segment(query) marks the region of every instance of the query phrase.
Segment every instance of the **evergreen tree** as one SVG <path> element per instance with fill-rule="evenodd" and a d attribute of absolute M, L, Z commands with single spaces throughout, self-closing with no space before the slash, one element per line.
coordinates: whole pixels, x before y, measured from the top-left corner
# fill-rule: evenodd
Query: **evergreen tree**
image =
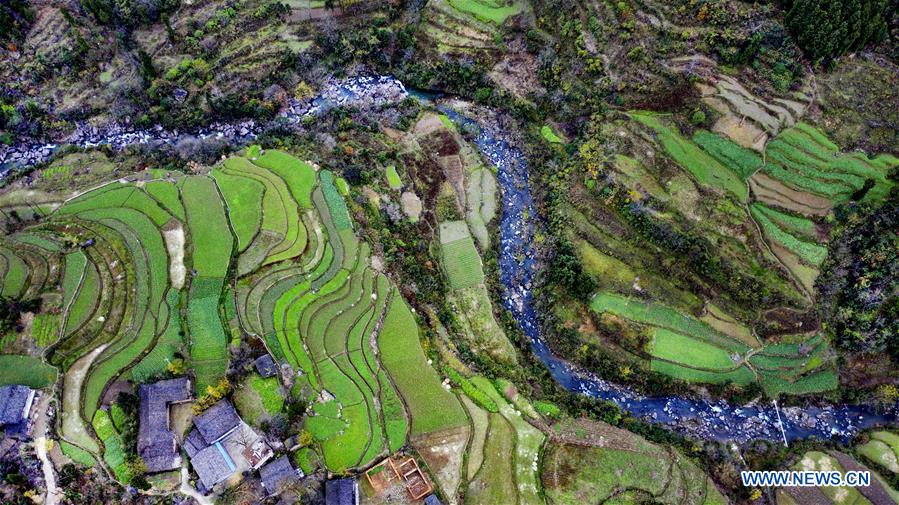
<path fill-rule="evenodd" d="M 786 16 L 786 25 L 807 56 L 816 63 L 839 56 L 847 52 L 862 49 L 867 45 L 881 41 L 887 35 L 887 7 L 890 0 L 794 0 Z"/>

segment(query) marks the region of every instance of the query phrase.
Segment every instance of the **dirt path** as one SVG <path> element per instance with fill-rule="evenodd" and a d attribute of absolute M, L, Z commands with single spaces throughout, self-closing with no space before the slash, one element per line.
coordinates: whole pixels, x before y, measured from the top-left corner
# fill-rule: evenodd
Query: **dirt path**
<path fill-rule="evenodd" d="M 186 466 L 183 466 L 181 470 L 181 479 L 180 492 L 194 499 L 200 505 L 213 505 L 213 501 L 201 494 L 189 484 L 189 473 Z"/>
<path fill-rule="evenodd" d="M 54 468 L 48 457 L 47 444 L 48 446 L 48 440 L 45 435 L 49 426 L 48 411 L 51 403 L 53 399 L 53 395 L 48 393 L 42 393 L 42 397 L 35 407 L 37 414 L 33 429 L 35 450 L 41 462 L 47 491 L 45 501 L 45 505 L 58 505 L 60 497 L 60 492 L 56 484 Z"/>
<path fill-rule="evenodd" d="M 108 345 L 104 344 L 77 360 L 65 374 L 62 399 L 63 404 L 61 416 L 62 420 L 62 436 L 72 443 L 95 454 L 99 452 L 100 448 L 90 435 L 81 416 L 80 408 L 81 396 L 81 386 L 91 364 Z"/>

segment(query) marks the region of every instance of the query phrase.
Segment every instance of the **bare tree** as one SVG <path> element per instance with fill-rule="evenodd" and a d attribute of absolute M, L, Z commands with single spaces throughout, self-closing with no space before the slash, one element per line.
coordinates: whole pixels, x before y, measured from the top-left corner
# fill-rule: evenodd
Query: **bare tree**
<path fill-rule="evenodd" d="M 242 426 L 239 431 L 235 436 L 230 439 L 232 443 L 241 447 L 245 449 L 250 447 L 257 439 L 251 434 L 250 430 L 243 426 Z"/>

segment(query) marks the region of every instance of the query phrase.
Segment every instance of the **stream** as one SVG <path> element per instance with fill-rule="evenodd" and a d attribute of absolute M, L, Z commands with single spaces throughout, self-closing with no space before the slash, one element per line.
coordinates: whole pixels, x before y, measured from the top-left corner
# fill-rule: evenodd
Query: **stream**
<path fill-rule="evenodd" d="M 896 423 L 899 418 L 896 406 L 883 413 L 865 405 L 833 405 L 810 407 L 775 408 L 774 404 L 745 406 L 732 405 L 723 400 L 715 401 L 677 397 L 646 397 L 627 387 L 609 382 L 554 355 L 542 338 L 534 303 L 532 288 L 538 268 L 534 236 L 541 225 L 531 192 L 526 160 L 523 153 L 497 131 L 444 106 L 442 111 L 456 123 L 473 127 L 479 132 L 474 142 L 482 153 L 497 169 L 499 183 L 502 189 L 502 215 L 500 225 L 500 248 L 499 265 L 501 281 L 506 291 L 505 306 L 513 314 L 526 336 L 530 339 L 533 351 L 549 369 L 553 378 L 568 390 L 615 403 L 622 409 L 639 418 L 664 425 L 681 434 L 711 440 L 743 443 L 758 439 L 789 441 L 816 437 L 824 439 L 835 437 L 845 442 L 864 429 Z"/>
<path fill-rule="evenodd" d="M 895 406 L 883 413 L 864 405 L 823 405 L 811 407 L 776 408 L 772 405 L 732 405 L 723 400 L 715 401 L 677 397 L 646 397 L 628 387 L 609 382 L 554 355 L 542 337 L 534 304 L 532 289 L 538 269 L 534 237 L 541 224 L 530 188 L 526 160 L 522 152 L 499 131 L 446 107 L 439 108 L 457 124 L 475 128 L 478 132 L 475 142 L 484 157 L 495 165 L 502 190 L 502 215 L 500 225 L 500 277 L 506 292 L 505 303 L 531 342 L 533 351 L 548 368 L 555 379 L 568 390 L 612 402 L 632 415 L 688 436 L 712 440 L 743 443 L 756 439 L 790 441 L 814 437 L 847 441 L 861 430 L 899 422 L 899 409 Z M 64 143 L 36 142 L 0 147 L 0 178 L 16 167 L 26 167 L 45 162 L 64 144 L 88 148 L 107 144 L 118 150 L 131 145 L 164 146 L 186 141 L 227 142 L 238 145 L 250 143 L 265 127 L 251 120 L 233 124 L 216 123 L 194 132 L 169 131 L 159 126 L 147 129 L 135 129 L 120 124 L 102 128 L 81 124 Z M 291 100 L 275 121 L 297 125 L 307 116 L 320 114 L 339 106 L 378 107 L 398 102 L 411 95 L 430 103 L 431 95 L 407 91 L 401 82 L 389 76 L 364 76 L 329 83 L 318 97 L 304 101 Z"/>

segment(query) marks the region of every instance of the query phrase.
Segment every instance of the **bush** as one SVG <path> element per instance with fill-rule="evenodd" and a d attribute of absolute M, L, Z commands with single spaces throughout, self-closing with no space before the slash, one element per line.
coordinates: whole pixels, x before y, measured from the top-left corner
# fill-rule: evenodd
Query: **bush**
<path fill-rule="evenodd" d="M 698 126 L 703 125 L 706 121 L 706 114 L 702 110 L 696 109 L 692 114 L 690 120 L 693 125 Z"/>
<path fill-rule="evenodd" d="M 490 413 L 498 413 L 498 407 L 495 401 L 458 372 L 446 365 L 444 372 L 451 382 L 459 386 L 466 395 L 479 406 Z"/>

